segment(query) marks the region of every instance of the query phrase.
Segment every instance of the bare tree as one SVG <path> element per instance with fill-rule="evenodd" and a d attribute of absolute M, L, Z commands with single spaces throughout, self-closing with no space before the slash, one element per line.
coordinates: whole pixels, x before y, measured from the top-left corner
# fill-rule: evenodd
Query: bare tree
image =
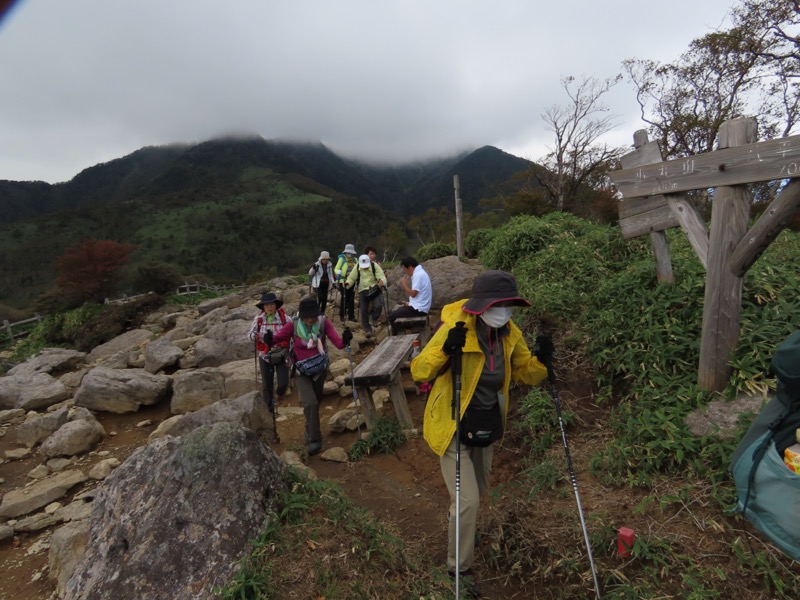
<path fill-rule="evenodd" d="M 741 6 L 731 12 L 731 29 L 715 31 L 692 41 L 687 51 L 675 63 L 663 64 L 650 60 L 631 59 L 623 62 L 623 67 L 636 88 L 642 118 L 649 126 L 651 137 L 659 141 L 666 159 L 713 151 L 721 124 L 727 120 L 747 116 L 757 116 L 761 135 L 765 139 L 788 135 L 797 124 L 800 95 L 800 43 L 797 36 L 800 31 L 800 5 L 797 0 L 744 0 Z"/>
<path fill-rule="evenodd" d="M 608 163 L 620 154 L 621 150 L 599 142 L 599 138 L 613 129 L 615 116 L 610 114 L 608 108 L 602 101 L 602 97 L 621 80 L 622 75 L 600 81 L 593 77 L 585 77 L 579 81 L 570 75 L 562 80 L 562 85 L 571 101 L 567 104 L 550 106 L 541 116 L 548 128 L 555 136 L 554 144 L 547 155 L 538 161 L 545 169 L 535 169 L 534 175 L 557 210 L 561 211 L 578 197 L 583 189 L 592 185 L 594 179 L 607 170 Z"/>

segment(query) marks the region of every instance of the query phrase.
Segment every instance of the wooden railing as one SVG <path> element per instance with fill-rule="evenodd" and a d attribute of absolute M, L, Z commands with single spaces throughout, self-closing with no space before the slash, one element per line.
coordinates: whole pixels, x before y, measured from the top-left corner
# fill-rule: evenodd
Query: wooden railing
<path fill-rule="evenodd" d="M 2 330 L 4 330 L 7 337 L 11 340 L 20 337 L 28 336 L 29 331 L 27 328 L 14 332 L 14 328 L 18 328 L 31 323 L 40 321 L 42 317 L 38 313 L 34 317 L 20 321 L 12 323 L 7 320 L 3 320 Z"/>

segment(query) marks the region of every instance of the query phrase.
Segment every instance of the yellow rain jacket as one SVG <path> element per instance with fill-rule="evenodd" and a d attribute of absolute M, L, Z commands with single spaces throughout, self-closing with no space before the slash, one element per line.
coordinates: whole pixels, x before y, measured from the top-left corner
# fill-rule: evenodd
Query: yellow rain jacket
<path fill-rule="evenodd" d="M 438 456 L 443 456 L 456 430 L 456 424 L 452 416 L 453 386 L 452 376 L 449 369 L 437 377 L 438 372 L 450 358 L 442 350 L 449 330 L 459 321 L 464 321 L 468 331 L 462 357 L 461 396 L 461 418 L 466 412 L 481 375 L 485 359 L 475 331 L 475 321 L 479 316 L 464 312 L 461 308 L 467 299 L 444 306 L 441 313 L 442 324 L 419 355 L 411 362 L 411 373 L 415 381 L 430 381 L 436 378 L 425 408 L 423 427 L 424 439 Z M 533 385 L 540 383 L 547 375 L 546 367 L 530 352 L 519 328 L 510 320 L 510 333 L 502 338 L 504 347 L 505 378 L 503 384 L 503 394 L 507 399 L 511 379 L 518 383 Z M 504 431 L 506 411 L 503 406 Z"/>

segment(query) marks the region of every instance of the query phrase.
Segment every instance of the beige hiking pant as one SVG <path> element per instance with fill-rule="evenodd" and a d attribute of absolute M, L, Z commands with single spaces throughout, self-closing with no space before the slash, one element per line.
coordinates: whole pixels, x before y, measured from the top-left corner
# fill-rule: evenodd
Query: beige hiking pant
<path fill-rule="evenodd" d="M 460 478 L 459 555 L 459 573 L 469 569 L 474 561 L 475 538 L 481 497 L 488 487 L 490 478 L 494 444 L 484 447 L 469 447 L 462 443 L 460 447 Z M 455 572 L 456 564 L 456 487 L 455 483 L 456 471 L 456 441 L 454 436 L 444 455 L 440 459 L 441 470 L 450 495 L 448 556 L 447 565 L 449 571 Z"/>

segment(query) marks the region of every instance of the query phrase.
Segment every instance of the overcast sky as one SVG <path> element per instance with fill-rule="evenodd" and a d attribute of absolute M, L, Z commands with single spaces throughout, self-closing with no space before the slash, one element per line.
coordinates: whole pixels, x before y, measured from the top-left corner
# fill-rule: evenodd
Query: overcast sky
<path fill-rule="evenodd" d="M 531 0 L 180 0 L 19 0 L 0 19 L 0 179 L 66 181 L 85 168 L 129 154 L 142 146 L 201 141 L 231 133 L 256 133 L 268 139 L 318 140 L 340 155 L 369 160 L 401 162 L 447 155 L 489 144 L 533 161 L 544 155 L 551 138 L 540 116 L 548 107 L 569 101 L 560 82 L 564 76 L 607 78 L 622 72 L 621 62 L 629 57 L 671 62 L 686 50 L 690 41 L 726 23 L 725 17 L 738 0 L 604 0 L 541 1 Z M 605 98 L 619 125 L 606 141 L 628 145 L 634 130 L 642 127 L 632 85 L 624 80 Z"/>

